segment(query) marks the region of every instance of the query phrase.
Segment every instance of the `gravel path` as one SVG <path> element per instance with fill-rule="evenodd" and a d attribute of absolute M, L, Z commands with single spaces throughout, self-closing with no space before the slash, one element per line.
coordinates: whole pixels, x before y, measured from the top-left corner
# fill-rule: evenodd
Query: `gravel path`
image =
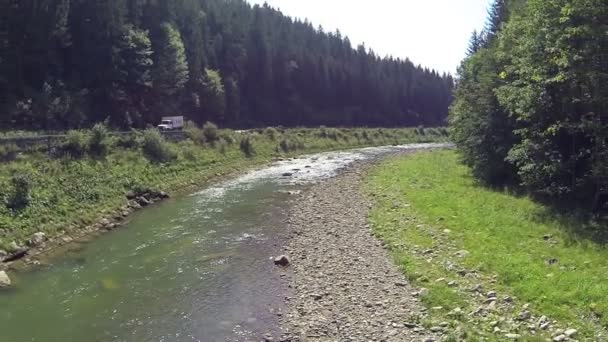
<path fill-rule="evenodd" d="M 360 164 L 352 167 L 334 179 L 319 184 L 303 194 L 291 212 L 289 221 L 290 237 L 286 253 L 291 257 L 291 265 L 286 272 L 286 278 L 294 292 L 293 297 L 287 297 L 288 311 L 281 319 L 282 328 L 285 333 L 279 340 L 283 341 L 433 341 L 437 339 L 431 333 L 410 323 L 413 316 L 424 316 L 424 311 L 415 295 L 416 290 L 411 287 L 381 244 L 371 233 L 367 220 L 367 215 L 371 204 L 362 193 L 361 188 L 365 168 Z"/>

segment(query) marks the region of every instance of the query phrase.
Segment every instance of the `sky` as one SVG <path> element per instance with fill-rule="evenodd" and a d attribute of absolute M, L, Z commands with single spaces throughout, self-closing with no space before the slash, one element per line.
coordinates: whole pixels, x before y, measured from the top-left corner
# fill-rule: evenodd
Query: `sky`
<path fill-rule="evenodd" d="M 381 56 L 391 55 L 395 57 L 408 58 L 413 62 L 443 72 L 455 73 L 460 62 L 465 56 L 472 30 L 482 30 L 490 0 L 277 0 L 247 0 L 253 4 L 262 4 L 266 2 L 272 7 L 280 9 L 284 14 L 301 19 L 307 18 L 315 27 L 321 25 L 325 31 L 334 31 L 338 28 L 343 36 L 348 36 L 354 46 L 363 43 Z"/>

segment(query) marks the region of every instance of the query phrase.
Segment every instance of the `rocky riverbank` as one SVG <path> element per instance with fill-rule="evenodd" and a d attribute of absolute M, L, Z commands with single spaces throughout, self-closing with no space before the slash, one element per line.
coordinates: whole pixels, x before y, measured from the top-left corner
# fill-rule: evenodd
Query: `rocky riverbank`
<path fill-rule="evenodd" d="M 367 217 L 371 204 L 361 192 L 362 180 L 365 168 L 360 164 L 351 167 L 338 177 L 313 187 L 310 191 L 305 192 L 291 212 L 289 221 L 290 239 L 285 251 L 290 258 L 290 266 L 283 271 L 290 287 L 294 290 L 294 295 L 286 298 L 289 310 L 281 318 L 283 334 L 278 340 L 287 341 L 433 341 L 439 338 L 438 334 L 416 324 L 426 315 L 426 309 L 418 302 L 419 291 L 409 284 L 379 240 L 374 237 L 367 222 Z"/>

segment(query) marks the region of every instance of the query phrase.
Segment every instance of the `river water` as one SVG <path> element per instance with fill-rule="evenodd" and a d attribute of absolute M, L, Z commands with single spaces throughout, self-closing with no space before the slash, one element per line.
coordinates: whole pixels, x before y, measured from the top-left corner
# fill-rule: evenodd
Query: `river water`
<path fill-rule="evenodd" d="M 353 162 L 401 150 L 442 147 L 437 144 L 417 144 L 316 154 L 279 162 L 263 169 L 253 171 L 187 196 L 180 196 L 136 213 L 124 227 L 86 243 L 76 243 L 70 246 L 70 251 L 37 270 L 18 274 L 11 273 L 15 287 L 0 292 L 0 341 L 58 341 L 259 341 L 262 334 L 275 331 L 278 312 L 284 310 L 282 298 L 290 292 L 283 285 L 271 258 L 280 254 L 285 232 L 287 209 L 297 197 L 289 194 L 334 175 Z"/>

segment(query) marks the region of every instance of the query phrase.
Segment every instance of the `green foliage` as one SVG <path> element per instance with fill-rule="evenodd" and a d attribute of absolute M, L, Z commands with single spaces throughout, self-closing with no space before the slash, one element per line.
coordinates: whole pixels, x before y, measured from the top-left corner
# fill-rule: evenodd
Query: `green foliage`
<path fill-rule="evenodd" d="M 106 119 L 101 113 L 109 114 L 111 126 L 122 129 L 139 128 L 157 124 L 160 116 L 185 113 L 200 124 L 208 120 L 232 127 L 256 127 L 272 125 L 299 126 L 393 126 L 442 125 L 445 121 L 453 87 L 453 76 L 422 67 L 423 62 L 389 57 L 381 58 L 363 45 L 355 46 L 341 33 L 320 31 L 308 23 L 295 20 L 267 6 L 251 6 L 246 0 L 114 1 L 89 1 L 48 0 L 40 2 L 24 1 L 14 6 L 7 4 L 1 8 L 7 19 L 5 26 L 10 28 L 2 38 L 4 50 L 11 52 L 4 55 L 0 64 L 0 88 L 3 92 L 1 129 L 51 129 L 64 130 L 88 126 Z"/>
<path fill-rule="evenodd" d="M 296 151 L 299 149 L 304 149 L 305 147 L 304 143 L 299 139 L 296 137 L 291 138 L 287 137 L 282 139 L 281 140 L 279 144 L 279 148 L 285 153 Z"/>
<path fill-rule="evenodd" d="M 498 73 L 499 68 L 491 50 L 483 49 L 466 60 L 460 67 L 460 81 L 455 93 L 455 101 L 451 109 L 450 123 L 451 127 L 451 137 L 460 150 L 464 162 L 473 169 L 474 175 L 484 183 L 490 185 L 502 185 L 516 182 L 513 166 L 505 160 L 509 150 L 516 140 L 513 131 L 515 123 L 501 107 L 495 94 L 495 89 L 501 83 Z"/>
<path fill-rule="evenodd" d="M 514 1 L 497 1 L 492 9 L 486 36 L 491 37 L 480 50 L 463 62 L 460 72 L 460 80 L 451 114 L 452 134 L 462 153 L 464 161 L 473 168 L 473 172 L 479 179 L 492 184 L 519 183 L 532 192 L 553 200 L 568 200 L 596 209 L 602 206 L 601 194 L 608 190 L 606 160 L 603 156 L 608 135 L 608 117 L 606 113 L 608 102 L 608 89 L 603 85 L 608 79 L 608 64 L 604 62 L 608 37 L 605 33 L 605 24 L 608 19 L 608 4 L 598 0 L 530 0 L 526 2 Z"/>
<path fill-rule="evenodd" d="M 205 69 L 205 72 L 202 79 L 201 106 L 202 105 L 205 115 L 212 120 L 217 121 L 224 121 L 224 117 L 226 109 L 226 94 L 221 76 L 218 70 Z"/>
<path fill-rule="evenodd" d="M 17 145 L 13 144 L 8 144 L 4 145 L 0 145 L 0 160 L 5 162 L 14 160 L 17 156 L 20 151 L 19 147 Z"/>
<path fill-rule="evenodd" d="M 31 175 L 26 171 L 15 171 L 11 178 L 11 183 L 13 188 L 13 192 L 7 203 L 7 207 L 16 211 L 22 210 L 30 204 L 31 200 L 31 193 L 33 184 Z"/>
<path fill-rule="evenodd" d="M 158 51 L 155 55 L 155 85 L 163 94 L 171 96 L 177 93 L 185 86 L 189 79 L 189 73 L 184 44 L 179 31 L 175 26 L 166 22 L 161 25 L 161 34 Z"/>
<path fill-rule="evenodd" d="M 376 203 L 370 217 L 375 234 L 382 238 L 388 246 L 400 246 L 392 250 L 395 258 L 404 266 L 404 273 L 418 286 L 428 288 L 429 294 L 422 302 L 430 307 L 441 306 L 452 309 L 455 305 L 468 312 L 480 306 L 462 292 L 479 283 L 485 288 L 516 298 L 515 306 L 530 302 L 530 310 L 557 320 L 563 326 L 575 327 L 581 331 L 580 339 L 593 338 L 592 332 L 603 331 L 608 324 L 608 306 L 604 305 L 608 285 L 603 280 L 608 261 L 608 251 L 605 247 L 606 225 L 567 213 L 559 213 L 527 197 L 477 186 L 470 169 L 459 162 L 457 154 L 450 151 L 420 153 L 384 163 L 370 175 L 368 189 L 375 197 Z M 475 269 L 478 276 L 472 279 L 457 274 L 459 269 Z M 437 319 L 446 320 L 449 310 L 429 310 Z M 445 282 L 435 282 L 440 278 L 457 281 L 457 287 L 447 288 Z M 430 248 L 434 250 L 432 261 L 421 252 L 415 254 L 411 251 L 423 251 Z M 603 233 L 603 242 L 588 234 L 592 229 Z M 463 250 L 469 252 L 463 257 L 454 257 L 454 251 Z M 478 334 L 484 325 L 473 325 L 473 333 Z M 463 325 L 474 317 L 466 315 Z M 557 265 L 549 263 L 549 259 L 557 259 Z M 456 267 L 444 267 L 449 263 Z"/>
<path fill-rule="evenodd" d="M 273 127 L 269 127 L 264 130 L 264 134 L 270 138 L 270 140 L 274 141 L 280 136 L 280 132 L 275 128 Z"/>
<path fill-rule="evenodd" d="M 321 126 L 319 130 L 319 137 L 324 138 L 328 138 L 337 141 L 340 139 L 344 139 L 345 137 L 344 133 L 339 129 L 335 128 L 328 128 L 324 126 Z"/>
<path fill-rule="evenodd" d="M 76 158 L 80 158 L 84 156 L 88 149 L 88 140 L 86 135 L 83 131 L 77 130 L 72 130 L 67 132 L 65 141 L 62 147 L 62 151 L 71 157 Z"/>
<path fill-rule="evenodd" d="M 189 139 L 195 143 L 202 145 L 205 141 L 205 137 L 203 133 L 203 129 L 202 131 L 195 122 L 191 121 L 187 121 L 184 125 L 183 131 Z"/>
<path fill-rule="evenodd" d="M 154 162 L 165 163 L 169 162 L 175 159 L 177 156 L 169 144 L 161 134 L 155 129 L 146 129 L 143 133 L 141 146 L 144 154 L 148 159 Z"/>
<path fill-rule="evenodd" d="M 106 125 L 102 123 L 98 123 L 91 129 L 91 133 L 88 144 L 89 150 L 93 155 L 102 157 L 106 155 L 110 147 L 109 133 Z"/>
<path fill-rule="evenodd" d="M 219 139 L 219 131 L 217 125 L 211 122 L 207 122 L 203 127 L 203 135 L 206 141 L 213 144 L 214 143 Z"/>
<path fill-rule="evenodd" d="M 24 241 L 40 230 L 53 237 L 58 231 L 77 228 L 92 224 L 102 215 L 114 213 L 125 205 L 125 193 L 130 190 L 139 193 L 147 188 L 167 191 L 180 190 L 190 186 L 193 182 L 200 184 L 219 173 L 224 173 L 230 170 L 241 170 L 267 162 L 283 153 L 291 157 L 299 154 L 395 143 L 434 142 L 446 141 L 445 137 L 433 137 L 429 135 L 423 138 L 414 134 L 414 129 L 385 129 L 381 137 L 373 138 L 372 129 L 342 129 L 343 134 L 351 138 L 335 141 L 330 138 L 319 138 L 317 129 L 283 129 L 278 141 L 273 141 L 265 134 L 239 132 L 223 129 L 219 131 L 220 139 L 213 148 L 207 144 L 202 145 L 186 140 L 180 142 L 164 141 L 157 131 L 135 131 L 127 135 L 120 135 L 110 140 L 116 140 L 116 144 L 110 144 L 105 158 L 96 158 L 85 152 L 80 159 L 60 159 L 52 157 L 45 149 L 42 153 L 23 151 L 23 156 L 9 163 L 0 163 L 0 209 L 0 221 L 3 237 L 0 241 L 0 249 L 6 249 L 11 240 Z M 15 171 L 29 175 L 31 182 L 31 200 L 27 206 L 17 212 L 8 207 L 14 188 L 12 181 Z M 288 140 L 289 152 L 283 152 L 279 144 L 282 139 Z M 355 135 L 362 136 L 364 131 L 369 132 L 371 140 L 356 140 Z M 242 143 L 248 155 L 240 149 L 240 140 L 248 136 L 249 143 Z M 92 132 L 83 130 L 83 141 L 87 142 Z M 160 158 L 170 162 L 156 162 Z"/>
<path fill-rule="evenodd" d="M 250 134 L 246 135 L 240 139 L 239 147 L 242 152 L 248 157 L 252 157 L 255 154 L 254 139 Z"/>

